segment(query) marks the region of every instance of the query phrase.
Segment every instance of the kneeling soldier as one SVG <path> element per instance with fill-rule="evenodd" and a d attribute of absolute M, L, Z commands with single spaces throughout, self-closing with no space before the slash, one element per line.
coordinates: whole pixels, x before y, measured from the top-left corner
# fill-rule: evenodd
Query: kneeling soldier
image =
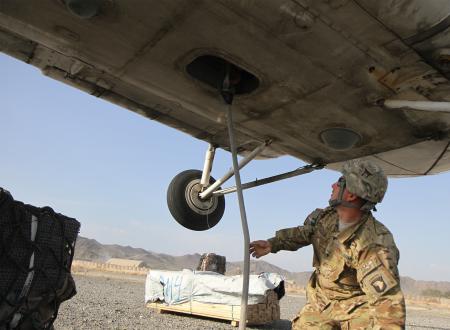
<path fill-rule="evenodd" d="M 277 231 L 275 237 L 265 240 L 254 241 L 250 245 L 250 252 L 256 258 L 283 250 L 295 251 L 302 247 L 312 244 L 314 251 L 313 265 L 315 269 L 307 286 L 307 303 L 293 322 L 292 329 L 405 329 L 405 306 L 397 268 L 399 253 L 391 233 L 385 226 L 374 218 L 371 212 L 377 202 L 381 202 L 387 189 L 387 179 L 380 167 L 367 161 L 354 160 L 344 163 L 341 178 L 332 187 L 330 206 L 324 209 L 317 209 L 309 215 L 302 226 Z"/>

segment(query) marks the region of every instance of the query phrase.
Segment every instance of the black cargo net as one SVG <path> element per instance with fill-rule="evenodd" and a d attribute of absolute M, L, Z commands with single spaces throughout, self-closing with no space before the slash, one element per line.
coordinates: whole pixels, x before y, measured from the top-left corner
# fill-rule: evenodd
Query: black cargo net
<path fill-rule="evenodd" d="M 50 207 L 39 208 L 16 201 L 12 197 L 9 193 L 0 188 L 0 329 L 52 329 L 61 302 L 70 298 L 76 293 L 75 285 L 70 272 L 74 251 L 75 242 L 80 228 L 80 223 L 74 219 L 54 212 Z"/>

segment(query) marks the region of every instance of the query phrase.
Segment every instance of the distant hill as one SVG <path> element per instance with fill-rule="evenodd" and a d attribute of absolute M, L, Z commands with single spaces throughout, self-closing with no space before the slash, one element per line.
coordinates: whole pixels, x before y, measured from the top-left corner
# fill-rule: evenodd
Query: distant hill
<path fill-rule="evenodd" d="M 197 267 L 201 256 L 200 254 L 191 254 L 180 256 L 173 256 L 149 251 L 139 248 L 134 248 L 129 246 L 111 245 L 103 245 L 95 240 L 82 237 L 78 237 L 75 250 L 75 259 L 92 261 L 105 262 L 111 258 L 120 258 L 138 260 L 142 260 L 149 268 L 171 270 L 180 270 L 184 268 L 192 269 Z M 306 286 L 312 272 L 291 272 L 264 261 L 251 261 L 250 272 L 254 274 L 258 274 L 262 272 L 273 272 L 281 274 L 288 280 L 293 281 L 300 286 Z M 402 290 L 407 294 L 418 295 L 423 291 L 429 289 L 433 289 L 445 292 L 450 291 L 450 282 L 424 281 L 418 281 L 408 277 L 401 277 Z M 242 273 L 243 266 L 243 262 L 227 262 L 227 275 L 236 275 Z"/>
<path fill-rule="evenodd" d="M 196 268 L 200 259 L 201 255 L 197 254 L 180 256 L 173 256 L 165 254 L 154 253 L 143 249 L 117 245 L 104 245 L 94 240 L 78 236 L 75 249 L 75 259 L 92 261 L 105 262 L 112 258 L 120 258 L 138 260 L 142 260 L 150 268 L 156 269 L 177 270 L 185 268 Z"/>
<path fill-rule="evenodd" d="M 415 280 L 410 277 L 401 277 L 401 282 L 402 288 L 404 292 L 417 295 L 421 293 L 426 290 L 433 289 L 443 292 L 450 292 L 450 282 L 446 281 L 429 281 Z"/>

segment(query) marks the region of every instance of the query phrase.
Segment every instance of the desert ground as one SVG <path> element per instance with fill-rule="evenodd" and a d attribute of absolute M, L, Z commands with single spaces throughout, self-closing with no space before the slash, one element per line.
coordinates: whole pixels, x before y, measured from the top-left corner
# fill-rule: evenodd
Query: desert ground
<path fill-rule="evenodd" d="M 155 311 L 144 306 L 144 295 L 145 275 L 133 275 L 100 273 L 74 274 L 78 292 L 75 297 L 61 305 L 57 319 L 54 324 L 56 329 L 181 329 L 185 330 L 194 329 L 237 329 L 227 322 L 198 317 L 169 314 L 160 314 Z M 450 309 L 424 305 L 411 305 L 407 306 L 407 329 L 450 329 Z M 281 320 L 262 326 L 247 328 L 251 329 L 291 329 L 290 321 L 305 303 L 305 296 L 288 294 L 280 300 Z"/>

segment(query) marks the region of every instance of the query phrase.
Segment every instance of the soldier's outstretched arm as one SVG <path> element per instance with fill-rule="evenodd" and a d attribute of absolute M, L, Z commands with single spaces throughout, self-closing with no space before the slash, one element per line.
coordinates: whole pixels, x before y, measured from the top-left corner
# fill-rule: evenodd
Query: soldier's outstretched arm
<path fill-rule="evenodd" d="M 359 265 L 357 272 L 357 276 L 361 287 L 368 297 L 370 309 L 371 317 L 374 321 L 374 329 L 405 329 L 405 303 L 403 294 L 400 287 L 400 280 L 397 267 L 398 261 L 398 251 L 395 246 L 388 248 L 379 246 L 375 246 L 364 251 L 360 254 Z"/>
<path fill-rule="evenodd" d="M 323 211 L 322 209 L 317 209 L 308 216 L 304 222 L 303 226 L 299 226 L 291 228 L 283 229 L 277 231 L 275 237 L 267 239 L 271 246 L 271 251 L 269 252 L 275 253 L 281 250 L 295 251 L 302 247 L 312 244 L 312 237 L 314 233 L 316 224 L 319 220 L 322 215 Z"/>

